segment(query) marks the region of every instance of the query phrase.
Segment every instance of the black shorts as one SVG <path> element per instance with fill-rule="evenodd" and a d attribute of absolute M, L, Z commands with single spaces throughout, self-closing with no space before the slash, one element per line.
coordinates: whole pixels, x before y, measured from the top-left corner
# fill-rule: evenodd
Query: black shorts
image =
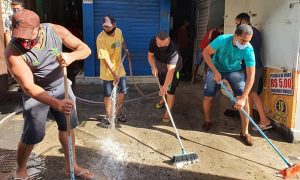
<path fill-rule="evenodd" d="M 30 97 L 25 94 L 22 95 L 23 101 L 23 110 L 24 124 L 22 136 L 21 141 L 26 144 L 36 144 L 42 141 L 45 135 L 45 126 L 49 109 L 52 114 L 58 126 L 58 130 L 63 131 L 67 131 L 67 125 L 66 118 L 65 114 L 52 107 L 38 101 Z M 70 85 L 68 90 L 69 94 L 69 98 L 74 101 L 74 106 L 71 115 L 71 129 L 75 128 L 78 124 L 78 120 L 77 116 L 76 109 L 75 97 L 72 90 Z M 47 91 L 48 94 L 58 99 L 64 99 L 64 84 L 52 89 L 51 91 Z"/>
<path fill-rule="evenodd" d="M 179 80 L 180 76 L 179 78 L 180 75 L 179 71 L 175 71 L 174 76 L 173 74 L 173 79 L 170 85 L 169 86 L 167 93 L 171 95 L 174 95 L 177 87 L 179 84 Z M 159 72 L 158 75 L 159 81 L 161 86 L 163 86 L 164 82 L 165 82 L 166 76 L 167 73 L 163 73 Z"/>
<path fill-rule="evenodd" d="M 261 94 L 263 87 L 263 68 L 256 68 L 255 71 L 255 79 L 252 87 L 251 92 L 256 92 L 258 95 Z"/>

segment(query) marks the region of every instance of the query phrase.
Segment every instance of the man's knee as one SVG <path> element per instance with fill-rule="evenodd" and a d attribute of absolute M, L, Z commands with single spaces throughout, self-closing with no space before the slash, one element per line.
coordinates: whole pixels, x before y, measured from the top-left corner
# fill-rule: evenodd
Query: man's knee
<path fill-rule="evenodd" d="M 32 145 L 37 144 L 43 140 L 45 136 L 45 133 L 33 133 L 29 135 L 25 135 L 23 134 L 21 138 L 21 142 L 27 145 Z"/>
<path fill-rule="evenodd" d="M 204 96 L 203 100 L 206 101 L 212 101 L 213 97 L 208 96 Z"/>

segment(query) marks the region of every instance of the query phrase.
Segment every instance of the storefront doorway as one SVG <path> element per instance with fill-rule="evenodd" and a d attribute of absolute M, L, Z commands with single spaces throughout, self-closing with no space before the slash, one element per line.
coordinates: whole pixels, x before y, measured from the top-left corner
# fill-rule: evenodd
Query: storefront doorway
<path fill-rule="evenodd" d="M 176 42 L 183 58 L 183 66 L 181 75 L 181 79 L 189 81 L 190 79 L 191 81 L 193 60 L 194 46 L 196 36 L 196 0 L 185 0 L 187 1 L 179 0 L 171 0 L 171 8 L 170 17 L 171 21 L 170 28 L 170 33 L 172 40 Z"/>

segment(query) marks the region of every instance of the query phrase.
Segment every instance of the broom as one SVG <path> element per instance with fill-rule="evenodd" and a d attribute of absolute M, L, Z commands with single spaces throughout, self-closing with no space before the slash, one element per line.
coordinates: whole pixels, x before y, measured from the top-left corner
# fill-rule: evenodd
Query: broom
<path fill-rule="evenodd" d="M 278 154 L 286 164 L 289 167 L 279 171 L 278 174 L 279 174 L 285 178 L 290 178 L 296 176 L 300 171 L 300 164 L 296 164 L 292 165 L 283 155 L 277 148 L 269 139 L 263 132 L 256 124 L 252 118 L 248 115 L 246 111 L 242 108 L 241 110 L 244 115 L 248 118 L 251 123 L 258 131 L 267 141 L 273 148 Z M 224 88 L 225 92 L 234 103 L 236 103 L 236 99 L 224 84 L 222 81 L 220 83 L 223 90 Z"/>
<path fill-rule="evenodd" d="M 175 133 L 181 148 L 181 154 L 179 155 L 173 155 L 173 158 L 171 159 L 171 163 L 177 167 L 181 167 L 184 165 L 194 163 L 199 161 L 197 154 L 193 153 L 194 152 L 188 153 L 186 152 L 184 148 L 178 132 L 176 127 L 168 105 L 166 100 L 164 96 L 162 96 L 163 99 L 172 124 L 175 131 Z M 156 75 L 156 80 L 158 84 L 159 88 L 161 87 L 157 76 Z"/>
<path fill-rule="evenodd" d="M 70 164 L 70 178 L 71 180 L 75 180 L 74 167 L 73 147 L 73 145 L 71 131 L 70 116 L 71 115 L 66 115 L 67 126 L 68 138 L 68 152 Z M 64 91 L 65 99 L 69 99 L 68 94 L 68 85 L 67 72 L 67 68 L 65 67 L 63 67 L 64 85 Z M 61 58 L 61 54 L 60 53 L 56 53 L 56 55 L 57 59 Z"/>

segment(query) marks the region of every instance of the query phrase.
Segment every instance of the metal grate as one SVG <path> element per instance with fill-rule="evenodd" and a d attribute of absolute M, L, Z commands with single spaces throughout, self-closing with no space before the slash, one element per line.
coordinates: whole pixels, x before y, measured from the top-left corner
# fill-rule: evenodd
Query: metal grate
<path fill-rule="evenodd" d="M 4 173 L 14 171 L 16 167 L 16 151 L 12 150 L 10 150 L 0 149 L 0 172 Z"/>

